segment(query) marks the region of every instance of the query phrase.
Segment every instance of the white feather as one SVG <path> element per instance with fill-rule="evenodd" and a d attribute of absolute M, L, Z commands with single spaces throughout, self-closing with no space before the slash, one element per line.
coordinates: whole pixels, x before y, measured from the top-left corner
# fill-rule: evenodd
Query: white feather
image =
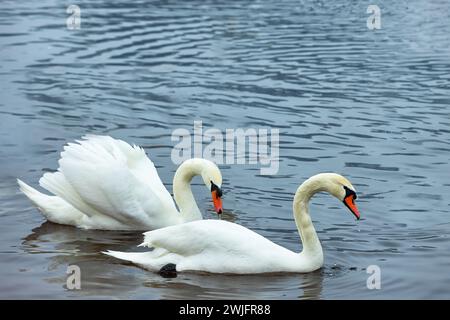
<path fill-rule="evenodd" d="M 137 146 L 132 146 L 123 141 L 104 136 L 87 135 L 75 143 L 69 143 L 61 154 L 58 171 L 44 174 L 40 181 L 41 186 L 56 196 L 47 196 L 19 181 L 21 189 L 49 220 L 61 224 L 66 224 L 88 229 L 132 230 L 150 230 L 181 223 L 187 220 L 201 219 L 201 215 L 190 191 L 189 181 L 180 180 L 178 185 L 174 185 L 183 201 L 178 204 L 187 210 L 180 215 L 170 194 L 164 186 L 153 163 L 146 155 L 144 150 Z M 202 159 L 191 159 L 188 165 L 179 167 L 179 176 L 188 177 L 212 170 L 211 176 L 220 176 L 217 167 Z"/>
<path fill-rule="evenodd" d="M 153 252 L 132 253 L 109 252 L 108 254 L 121 259 L 133 262 L 153 271 L 158 271 L 168 263 L 176 264 L 176 271 L 200 271 L 216 273 L 248 274 L 286 272 L 310 272 L 321 268 L 323 264 L 323 254 L 321 245 L 311 220 L 308 209 L 308 202 L 314 194 L 321 191 L 326 191 L 342 201 L 346 195 L 345 188 L 355 190 L 349 181 L 340 175 L 329 173 L 314 175 L 298 188 L 294 198 L 294 216 L 303 245 L 302 252 L 296 253 L 278 245 L 258 234 L 242 226 L 222 220 L 202 220 L 164 228 L 144 233 L 144 241 L 141 246 L 155 248 Z"/>

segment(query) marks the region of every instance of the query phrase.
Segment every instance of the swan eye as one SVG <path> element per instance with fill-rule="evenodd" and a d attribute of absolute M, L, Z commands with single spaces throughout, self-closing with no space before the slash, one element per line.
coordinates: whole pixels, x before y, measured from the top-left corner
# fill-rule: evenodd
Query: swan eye
<path fill-rule="evenodd" d="M 216 192 L 218 197 L 222 197 L 222 190 L 215 184 L 211 181 L 211 192 L 217 191 Z"/>
<path fill-rule="evenodd" d="M 346 198 L 350 196 L 353 196 L 353 200 L 356 200 L 357 198 L 357 194 L 352 190 L 346 186 L 343 186 L 343 187 L 346 192 L 346 194 L 344 198 Z"/>

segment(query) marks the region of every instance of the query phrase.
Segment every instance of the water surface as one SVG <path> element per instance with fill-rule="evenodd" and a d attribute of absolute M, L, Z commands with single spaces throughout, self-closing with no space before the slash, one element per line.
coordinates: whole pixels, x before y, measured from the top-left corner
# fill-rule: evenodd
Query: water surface
<path fill-rule="evenodd" d="M 0 298 L 206 299 L 211 298 L 304 299 L 450 298 L 450 201 L 449 157 L 450 111 L 450 13 L 448 1 L 377 1 L 382 11 L 382 30 L 367 30 L 367 2 L 339 1 L 188 1 L 82 1 L 81 30 L 67 30 L 65 6 L 58 1 L 44 0 L 37 2 L 2 1 L 0 16 L 0 240 Z M 85 231 L 48 223 L 17 189 L 16 176 L 36 187 L 42 173 L 55 170 L 63 145 L 88 133 L 105 134 L 144 146 L 170 191 L 176 165 L 171 162 L 171 131 L 180 128 L 193 129 L 193 120 L 201 120 L 206 128 L 280 128 L 280 170 L 276 176 L 261 176 L 257 165 L 221 165 L 224 181 L 226 218 L 249 228 L 290 249 L 302 250 L 291 212 L 293 194 L 300 183 L 313 174 L 326 171 L 342 173 L 352 181 L 359 193 L 358 202 L 363 219 L 357 222 L 337 200 L 321 193 L 314 200 L 310 210 L 325 252 L 324 269 L 307 275 L 231 276 L 184 274 L 171 280 L 99 254 L 106 249 L 131 251 L 142 239 L 140 232 Z M 77 263 L 82 271 L 82 290 L 72 291 L 65 289 L 67 266 Z M 195 195 L 205 218 L 214 218 L 210 198 L 199 180 L 195 180 Z M 382 272 L 382 290 L 367 290 L 367 266 L 379 265 Z"/>

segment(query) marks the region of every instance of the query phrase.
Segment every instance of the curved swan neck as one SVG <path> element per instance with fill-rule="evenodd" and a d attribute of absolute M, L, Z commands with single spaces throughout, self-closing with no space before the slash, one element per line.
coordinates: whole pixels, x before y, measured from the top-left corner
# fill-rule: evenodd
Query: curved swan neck
<path fill-rule="evenodd" d="M 307 180 L 298 188 L 294 198 L 293 207 L 295 221 L 302 241 L 303 247 L 302 254 L 313 256 L 318 256 L 316 257 L 323 260 L 322 248 L 309 213 L 309 201 L 315 193 L 322 191 L 327 191 L 326 182 L 326 177 L 322 175 L 316 175 Z"/>
<path fill-rule="evenodd" d="M 174 199 L 178 206 L 184 222 L 203 219 L 201 213 L 198 207 L 191 189 L 191 182 L 194 176 L 201 175 L 203 164 L 201 159 L 191 159 L 182 163 L 175 173 L 173 184 Z"/>

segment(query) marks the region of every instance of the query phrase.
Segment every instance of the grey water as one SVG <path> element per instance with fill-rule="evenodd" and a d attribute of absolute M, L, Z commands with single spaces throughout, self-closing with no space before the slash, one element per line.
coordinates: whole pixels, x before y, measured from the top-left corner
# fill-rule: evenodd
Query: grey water
<path fill-rule="evenodd" d="M 381 10 L 381 29 L 371 30 L 366 26 L 368 1 L 112 1 L 90 0 L 75 3 L 81 7 L 80 29 L 67 29 L 67 4 L 56 0 L 20 1 L 3 0 L 0 7 L 0 299 L 42 299 L 363 299 L 450 298 L 450 5 L 448 1 L 375 1 Z M 57 169 L 59 155 L 64 145 L 86 134 L 104 134 L 143 146 L 169 190 L 176 167 L 171 159 L 173 130 L 182 128 L 193 131 L 193 121 L 202 121 L 205 128 L 280 129 L 280 166 L 277 175 L 261 176 L 258 165 L 230 164 L 220 165 L 224 179 L 224 218 L 241 224 L 294 251 L 302 250 L 292 214 L 292 197 L 299 184 L 317 172 L 338 172 L 350 179 L 356 188 L 362 219 L 358 222 L 338 200 L 321 193 L 312 200 L 311 215 L 325 252 L 324 268 L 311 274 L 242 276 L 184 273 L 171 280 L 100 254 L 106 249 L 132 251 L 142 240 L 141 232 L 86 231 L 47 222 L 16 187 L 17 176 L 37 188 L 40 175 Z M 194 184 L 195 197 L 206 219 L 216 219 L 209 195 L 198 178 Z M 68 290 L 66 284 L 68 265 L 78 265 L 81 270 L 81 290 Z M 381 271 L 381 289 L 369 290 L 367 267 L 377 265 Z"/>

